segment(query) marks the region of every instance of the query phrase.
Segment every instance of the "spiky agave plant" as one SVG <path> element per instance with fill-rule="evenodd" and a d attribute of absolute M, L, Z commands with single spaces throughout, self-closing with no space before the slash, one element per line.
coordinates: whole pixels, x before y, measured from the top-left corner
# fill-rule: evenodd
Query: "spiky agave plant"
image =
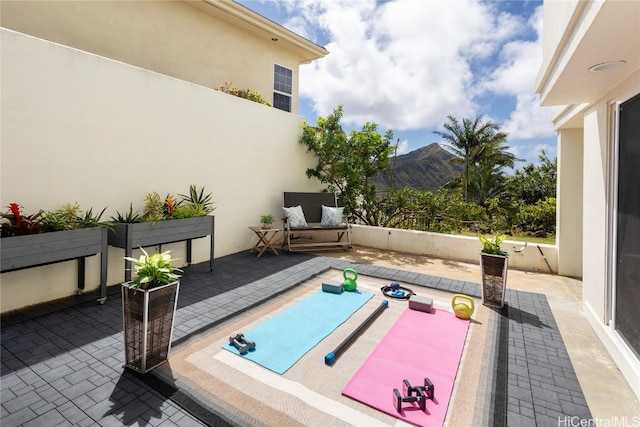
<path fill-rule="evenodd" d="M 199 191 L 196 185 L 190 185 L 189 195 L 180 194 L 181 199 L 182 197 L 181 203 L 182 202 L 193 207 L 196 214 L 195 216 L 203 216 L 207 215 L 215 210 L 212 200 L 212 194 L 210 193 L 204 194 L 204 185 Z"/>
<path fill-rule="evenodd" d="M 139 223 L 143 222 L 143 218 L 138 212 L 133 210 L 132 203 L 130 203 L 130 207 L 128 212 L 122 213 L 118 211 L 116 213 L 116 217 L 112 216 L 111 219 L 113 222 L 122 223 Z"/>

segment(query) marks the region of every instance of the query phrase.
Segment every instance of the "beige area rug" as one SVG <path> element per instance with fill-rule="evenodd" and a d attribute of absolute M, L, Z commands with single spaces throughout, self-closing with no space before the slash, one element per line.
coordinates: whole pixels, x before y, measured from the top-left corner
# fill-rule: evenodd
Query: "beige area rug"
<path fill-rule="evenodd" d="M 388 299 L 390 305 L 336 361 L 331 367 L 324 364 L 324 357 L 331 352 L 386 299 L 380 290 L 382 286 L 389 285 L 389 281 L 363 276 L 358 277 L 358 289 L 374 293 L 374 297 L 370 300 L 348 320 L 303 357 L 282 376 L 222 348 L 231 336 L 250 329 L 288 308 L 320 289 L 324 280 L 342 280 L 342 271 L 330 270 L 314 277 L 291 291 L 237 317 L 206 334 L 173 349 L 168 363 L 154 369 L 154 375 L 177 389 L 192 400 L 228 423 L 235 425 L 268 426 L 391 426 L 408 425 L 403 422 L 342 395 L 343 389 L 408 305 L 406 300 Z M 487 384 L 490 384 L 492 332 L 495 313 L 479 304 L 470 327 L 445 424 L 454 426 L 475 425 L 483 419 L 486 403 Z M 419 295 L 433 298 L 435 309 L 450 310 L 451 294 L 421 287 L 406 285 Z M 398 351 L 412 351 L 410 342 Z M 256 342 L 256 352 L 261 344 Z M 390 400 L 393 392 L 389 390 Z"/>

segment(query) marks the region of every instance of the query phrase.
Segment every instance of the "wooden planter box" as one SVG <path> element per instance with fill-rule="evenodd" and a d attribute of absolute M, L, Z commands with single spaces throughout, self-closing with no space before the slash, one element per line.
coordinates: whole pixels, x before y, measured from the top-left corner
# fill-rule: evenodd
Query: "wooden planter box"
<path fill-rule="evenodd" d="M 78 294 L 83 292 L 85 285 L 85 257 L 101 254 L 100 273 L 100 285 L 101 303 L 106 299 L 107 249 L 107 230 L 103 226 L 83 229 L 59 231 L 20 236 L 5 237 L 1 239 L 0 264 L 1 272 L 13 271 L 76 259 L 78 260 Z"/>
<path fill-rule="evenodd" d="M 200 217 L 170 220 L 157 222 L 133 223 L 117 223 L 110 225 L 108 233 L 108 244 L 112 246 L 125 249 L 125 257 L 131 257 L 133 249 L 143 247 L 186 241 L 187 245 L 187 262 L 191 264 L 192 254 L 191 240 L 211 235 L 210 252 L 210 269 L 213 270 L 214 254 L 214 239 L 215 217 L 211 216 Z M 125 281 L 131 281 L 131 261 L 125 261 Z"/>
<path fill-rule="evenodd" d="M 508 257 L 505 256 L 481 253 L 481 258 L 480 260 L 482 276 L 482 301 L 484 305 L 503 308 L 504 303 L 504 299 L 506 287 L 508 264 Z"/>
<path fill-rule="evenodd" d="M 180 281 L 177 281 L 169 284 L 148 290 L 142 289 L 133 290 L 129 288 L 129 283 L 122 283 L 123 318 L 125 353 L 125 366 L 139 372 L 144 373 L 167 361 L 171 345 L 173 328 L 177 304 Z"/>

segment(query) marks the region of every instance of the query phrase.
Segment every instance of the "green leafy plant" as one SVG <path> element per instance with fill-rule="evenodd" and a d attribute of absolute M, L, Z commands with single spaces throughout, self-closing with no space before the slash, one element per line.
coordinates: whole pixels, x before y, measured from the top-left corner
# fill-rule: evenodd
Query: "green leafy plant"
<path fill-rule="evenodd" d="M 172 216 L 173 219 L 178 219 L 191 218 L 195 217 L 204 216 L 199 209 L 195 206 L 186 204 L 176 207 Z"/>
<path fill-rule="evenodd" d="M 144 249 L 140 248 L 143 253 L 139 258 L 125 257 L 124 259 L 133 263 L 133 271 L 136 277 L 127 285 L 131 289 L 148 289 L 168 284 L 173 282 L 179 279 L 181 270 L 171 265 L 175 260 L 171 256 L 169 251 L 149 255 Z"/>
<path fill-rule="evenodd" d="M 479 238 L 483 246 L 481 253 L 496 255 L 507 256 L 508 254 L 507 252 L 501 249 L 501 242 L 507 237 L 504 235 L 496 234 L 494 238 L 488 238 L 482 235 L 479 235 Z"/>
<path fill-rule="evenodd" d="M 273 224 L 275 221 L 275 219 L 273 215 L 269 214 L 265 215 L 262 215 L 260 218 L 260 222 L 263 224 Z"/>
<path fill-rule="evenodd" d="M 133 210 L 132 202 L 128 211 L 123 214 L 118 211 L 117 210 L 115 218 L 112 215 L 111 219 L 113 222 L 122 223 L 138 223 L 143 222 L 143 218 L 138 212 Z"/>
<path fill-rule="evenodd" d="M 117 212 L 116 216 L 110 218 L 114 222 L 123 223 L 156 222 L 165 220 L 191 218 L 196 217 L 205 216 L 215 210 L 212 200 L 212 194 L 204 192 L 204 187 L 199 188 L 195 185 L 190 185 L 188 194 L 179 194 L 176 198 L 173 194 L 168 194 L 163 198 L 156 192 L 150 192 L 145 196 L 142 214 L 135 212 L 131 204 L 128 212 L 123 213 Z"/>
<path fill-rule="evenodd" d="M 93 214 L 93 208 L 88 209 L 90 210 L 85 211 L 83 215 L 79 217 L 79 223 L 81 224 L 81 228 L 87 228 L 96 227 L 100 226 L 104 224 L 101 219 L 106 209 L 106 206 L 102 211 L 96 214 Z"/>
<path fill-rule="evenodd" d="M 537 235 L 545 235 L 548 233 L 555 233 L 556 229 L 556 199 L 551 197 L 538 201 L 534 204 L 529 205 L 525 204 L 520 205 L 514 220 L 515 225 L 525 232 Z"/>
<path fill-rule="evenodd" d="M 50 232 L 54 231 L 71 230 L 85 228 L 98 227 L 104 225 L 101 219 L 106 207 L 102 211 L 97 214 L 93 214 L 93 207 L 83 213 L 80 206 L 77 202 L 73 204 L 67 203 L 60 208 L 54 211 L 49 211 L 44 214 L 43 227 L 43 231 Z"/>
<path fill-rule="evenodd" d="M 214 211 L 215 209 L 212 200 L 212 194 L 210 193 L 204 194 L 204 185 L 199 191 L 196 185 L 190 185 L 189 191 L 189 195 L 180 194 L 181 200 L 179 205 L 188 206 L 193 209 L 193 216 L 205 216 Z"/>
<path fill-rule="evenodd" d="M 76 228 L 74 224 L 77 222 L 81 214 L 81 210 L 79 205 L 77 202 L 73 204 L 67 203 L 57 210 L 52 212 L 48 212 L 46 216 L 50 219 L 52 223 L 60 225 L 64 229 L 71 229 Z"/>
<path fill-rule="evenodd" d="M 72 204 L 68 203 L 59 209 L 52 211 L 40 211 L 31 215 L 23 215 L 21 212 L 21 206 L 16 203 L 9 204 L 9 212 L 0 214 L 7 221 L 2 224 L 2 237 L 17 235 L 34 234 L 42 232 L 52 232 L 66 230 L 71 230 L 101 226 L 106 225 L 100 220 L 105 211 L 106 207 L 98 214 L 94 214 L 92 208 L 83 213 L 77 202 Z"/>
<path fill-rule="evenodd" d="M 255 90 L 249 89 L 241 89 L 237 91 L 236 96 L 255 102 L 259 103 L 264 105 L 271 106 L 271 103 L 270 103 L 264 99 L 261 93 Z"/>
<path fill-rule="evenodd" d="M 25 215 L 21 213 L 22 206 L 16 203 L 11 203 L 7 207 L 9 212 L 5 213 L 0 213 L 1 217 L 6 220 L 0 227 L 2 237 L 35 234 L 42 231 L 44 218 L 43 217 L 44 212 L 40 211 L 30 215 Z"/>
<path fill-rule="evenodd" d="M 164 203 L 159 194 L 155 192 L 151 192 L 146 195 L 144 201 L 143 215 L 144 221 L 151 222 L 155 222 L 164 220 L 165 216 L 164 212 L 165 210 Z"/>

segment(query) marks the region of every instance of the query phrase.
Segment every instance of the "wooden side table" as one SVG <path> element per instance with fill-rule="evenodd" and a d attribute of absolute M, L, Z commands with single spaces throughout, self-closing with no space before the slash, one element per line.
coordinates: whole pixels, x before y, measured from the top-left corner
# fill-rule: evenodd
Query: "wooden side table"
<path fill-rule="evenodd" d="M 267 249 L 271 250 L 275 255 L 279 255 L 277 251 L 274 247 L 272 241 L 277 235 L 280 230 L 279 228 L 264 229 L 261 227 L 249 227 L 258 237 L 259 240 L 253 248 L 249 252 L 258 251 L 258 258 L 264 254 Z"/>

